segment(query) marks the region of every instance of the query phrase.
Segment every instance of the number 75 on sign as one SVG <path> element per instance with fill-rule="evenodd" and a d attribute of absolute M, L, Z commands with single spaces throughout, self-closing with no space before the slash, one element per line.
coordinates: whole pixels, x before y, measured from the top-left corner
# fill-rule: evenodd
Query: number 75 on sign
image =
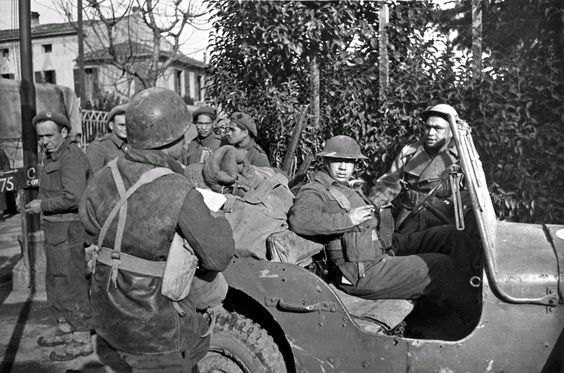
<path fill-rule="evenodd" d="M 38 185 L 37 171 L 36 167 L 31 167 L 27 168 L 22 168 L 5 171 L 0 171 L 0 194 L 3 193 L 12 191 L 32 187 L 37 187 Z"/>

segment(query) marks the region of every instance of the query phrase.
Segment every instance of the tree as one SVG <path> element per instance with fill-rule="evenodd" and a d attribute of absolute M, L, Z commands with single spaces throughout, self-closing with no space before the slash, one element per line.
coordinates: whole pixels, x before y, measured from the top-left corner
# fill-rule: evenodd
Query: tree
<path fill-rule="evenodd" d="M 178 60 L 182 55 L 179 48 L 182 43 L 185 32 L 190 26 L 194 26 L 205 13 L 200 10 L 198 5 L 192 1 L 166 0 L 87 0 L 84 8 L 85 18 L 85 44 L 91 52 L 97 53 L 92 57 L 114 67 L 124 76 L 137 80 L 143 88 L 154 87 L 158 78 L 162 76 L 173 63 Z M 73 18 L 72 1 L 60 0 L 58 5 L 64 12 L 71 22 Z"/>

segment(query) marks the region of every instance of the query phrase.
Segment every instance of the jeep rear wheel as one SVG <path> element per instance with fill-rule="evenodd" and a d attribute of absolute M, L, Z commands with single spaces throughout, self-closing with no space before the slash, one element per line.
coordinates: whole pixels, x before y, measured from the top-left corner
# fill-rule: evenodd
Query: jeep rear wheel
<path fill-rule="evenodd" d="M 210 349 L 206 356 L 199 362 L 198 366 L 201 373 L 283 373 L 287 372 L 282 354 L 271 336 L 257 324 L 241 315 L 223 310 L 217 317 L 211 340 Z"/>

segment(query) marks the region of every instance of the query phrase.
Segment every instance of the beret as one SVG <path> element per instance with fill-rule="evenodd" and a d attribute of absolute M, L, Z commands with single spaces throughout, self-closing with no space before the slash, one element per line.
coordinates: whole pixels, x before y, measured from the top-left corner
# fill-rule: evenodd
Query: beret
<path fill-rule="evenodd" d="M 248 114 L 241 112 L 235 112 L 230 116 L 230 121 L 235 123 L 241 127 L 245 128 L 246 129 L 251 133 L 253 137 L 257 138 L 257 128 L 255 123 L 252 117 Z"/>
<path fill-rule="evenodd" d="M 122 104 L 114 107 L 109 113 L 106 120 L 106 121 L 109 126 L 109 122 L 113 120 L 113 118 L 117 115 L 125 114 L 128 105 L 126 104 Z"/>
<path fill-rule="evenodd" d="M 42 111 L 33 118 L 32 123 L 34 127 L 40 122 L 49 120 L 54 122 L 59 125 L 63 126 L 69 130 L 71 129 L 70 123 L 68 119 L 65 115 L 50 111 Z"/>
<path fill-rule="evenodd" d="M 198 116 L 202 114 L 208 115 L 212 120 L 215 120 L 217 115 L 216 109 L 210 106 L 205 105 L 203 106 L 198 107 L 193 114 L 194 121 L 196 121 Z"/>

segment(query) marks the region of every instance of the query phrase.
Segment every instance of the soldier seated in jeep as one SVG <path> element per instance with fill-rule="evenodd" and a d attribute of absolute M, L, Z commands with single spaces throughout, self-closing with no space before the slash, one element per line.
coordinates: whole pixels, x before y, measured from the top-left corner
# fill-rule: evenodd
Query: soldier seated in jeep
<path fill-rule="evenodd" d="M 384 237 L 377 209 L 359 188 L 350 186 L 356 160 L 364 158 L 356 141 L 346 136 L 335 136 L 327 141 L 324 150 L 317 155 L 323 157 L 324 169 L 317 172 L 313 181 L 301 188 L 289 213 L 290 228 L 298 234 L 325 242 L 330 265 L 330 280 L 346 293 L 368 299 L 418 299 L 423 296 L 441 306 L 452 306 L 462 316 L 469 280 L 470 260 L 458 248 L 464 233 L 458 231 L 452 226 L 436 226 L 420 232 L 405 234 L 395 234 L 391 237 Z"/>

